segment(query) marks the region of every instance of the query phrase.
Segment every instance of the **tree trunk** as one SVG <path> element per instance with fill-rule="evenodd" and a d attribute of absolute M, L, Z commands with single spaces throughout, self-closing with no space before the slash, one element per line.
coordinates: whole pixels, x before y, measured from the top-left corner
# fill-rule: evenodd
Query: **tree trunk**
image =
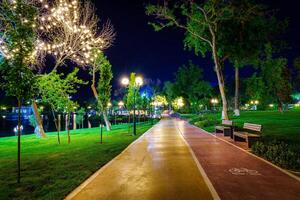
<path fill-rule="evenodd" d="M 107 117 L 106 112 L 102 111 L 103 115 L 102 113 L 105 122 L 107 131 L 110 131 L 111 129 L 111 125 Z M 93 83 L 91 86 L 94 96 L 98 102 L 98 93 Z M 103 105 L 101 105 L 99 106 L 103 108 Z M 102 104 L 101 102 L 98 103 Z"/>
<path fill-rule="evenodd" d="M 52 113 L 54 120 L 55 125 L 57 132 L 58 145 L 59 143 L 60 145 L 60 135 L 58 122 L 56 117 L 55 114 L 54 110 L 52 108 Z"/>
<path fill-rule="evenodd" d="M 237 67 L 235 67 L 235 91 L 234 106 L 235 106 L 234 108 L 234 112 L 235 116 L 240 116 L 240 109 L 239 107 L 240 103 L 239 99 L 240 101 L 239 94 L 239 86 L 240 82 L 239 77 L 239 68 Z"/>
<path fill-rule="evenodd" d="M 46 135 L 43 128 L 42 120 L 40 114 L 38 110 L 37 104 L 36 103 L 34 99 L 32 102 L 32 107 L 36 121 L 37 127 L 37 131 L 36 135 L 37 133 L 40 137 L 45 138 L 46 136 Z"/>
<path fill-rule="evenodd" d="M 110 131 L 111 129 L 111 125 L 107 117 L 106 112 L 102 112 L 102 114 L 104 121 L 105 122 L 107 131 Z"/>
<path fill-rule="evenodd" d="M 21 105 L 22 103 L 20 99 L 18 99 L 18 140 L 17 147 L 18 145 L 17 160 L 17 183 L 20 183 L 21 175 L 20 177 L 21 165 Z"/>
<path fill-rule="evenodd" d="M 77 114 L 73 113 L 73 129 L 74 131 L 77 127 L 76 119 L 76 115 Z"/>
<path fill-rule="evenodd" d="M 278 111 L 281 113 L 283 113 L 283 104 L 279 99 L 278 101 Z"/>
<path fill-rule="evenodd" d="M 217 75 L 219 89 L 222 100 L 222 119 L 228 120 L 229 119 L 228 115 L 228 111 L 227 102 L 225 91 L 225 85 L 222 70 L 219 62 L 219 58 L 218 58 L 216 45 L 215 36 L 213 36 L 212 48 L 212 52 L 215 66 L 215 70 Z"/>
<path fill-rule="evenodd" d="M 68 144 L 70 144 L 70 126 L 69 128 L 70 122 L 70 114 L 72 113 L 68 113 L 67 116 L 68 116 L 67 119 L 67 126 L 68 140 Z"/>

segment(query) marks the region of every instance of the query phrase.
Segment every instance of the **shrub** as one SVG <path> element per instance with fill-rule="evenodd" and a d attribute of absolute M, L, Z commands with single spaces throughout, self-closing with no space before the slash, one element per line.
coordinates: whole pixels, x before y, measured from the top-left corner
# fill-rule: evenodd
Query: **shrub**
<path fill-rule="evenodd" d="M 207 119 L 209 118 L 205 119 L 204 119 L 200 121 L 196 121 L 194 124 L 199 127 L 202 127 L 203 128 L 215 125 L 217 122 L 217 121 L 213 119 Z"/>
<path fill-rule="evenodd" d="M 260 142 L 255 143 L 252 147 L 252 152 L 257 155 L 263 157 L 268 160 L 277 165 L 281 166 L 281 167 L 293 170 L 299 170 L 300 168 L 300 153 L 295 150 L 289 145 L 283 142 L 274 141 L 266 143 Z"/>

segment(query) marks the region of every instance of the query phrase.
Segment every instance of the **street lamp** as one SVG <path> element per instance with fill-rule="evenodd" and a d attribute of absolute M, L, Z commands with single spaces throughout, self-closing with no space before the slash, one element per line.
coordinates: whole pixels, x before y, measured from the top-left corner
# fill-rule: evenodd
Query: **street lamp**
<path fill-rule="evenodd" d="M 251 103 L 254 107 L 254 110 L 257 110 L 257 106 L 259 103 L 259 101 L 257 100 L 252 100 L 251 102 L 250 100 L 250 105 Z"/>
<path fill-rule="evenodd" d="M 216 110 L 215 107 L 217 103 L 218 105 L 218 99 L 214 98 L 210 100 L 212 101 L 211 102 L 213 105 L 214 110 Z"/>
<path fill-rule="evenodd" d="M 181 109 L 184 105 L 183 99 L 181 98 L 179 98 L 177 102 L 178 108 L 179 109 Z"/>
<path fill-rule="evenodd" d="M 134 109 L 133 116 L 133 135 L 136 135 L 136 95 L 137 89 L 143 85 L 143 78 L 141 76 L 137 76 L 135 79 L 134 86 L 133 85 L 134 95 L 134 100 L 133 105 L 134 103 L 133 107 Z M 125 77 L 124 76 L 121 80 L 122 85 L 126 86 L 126 87 L 128 86 L 130 81 L 129 82 L 129 78 Z"/>

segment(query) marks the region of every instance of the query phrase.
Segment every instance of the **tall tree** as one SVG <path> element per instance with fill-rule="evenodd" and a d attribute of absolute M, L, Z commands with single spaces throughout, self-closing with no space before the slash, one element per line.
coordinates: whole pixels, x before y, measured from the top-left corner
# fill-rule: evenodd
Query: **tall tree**
<path fill-rule="evenodd" d="M 174 94 L 176 97 L 180 96 L 184 98 L 186 106 L 186 107 L 195 109 L 199 106 L 200 100 L 206 99 L 211 97 L 212 89 L 210 83 L 204 80 L 203 79 L 203 70 L 198 66 L 194 64 L 190 61 L 188 65 L 185 65 L 179 68 L 177 72 L 175 73 Z"/>
<path fill-rule="evenodd" d="M 107 117 L 107 112 L 108 104 L 110 101 L 112 88 L 111 83 L 113 76 L 112 72 L 111 65 L 107 58 L 101 52 L 97 58 L 96 62 L 97 64 L 100 75 L 97 88 L 98 98 L 97 98 L 100 111 L 106 124 L 107 130 L 110 130 L 111 125 Z"/>
<path fill-rule="evenodd" d="M 263 79 L 255 74 L 254 75 L 249 78 L 248 78 L 245 80 L 246 84 L 245 83 L 246 87 L 245 93 L 248 98 L 248 100 L 256 100 L 260 102 L 263 102 L 264 98 L 266 97 L 265 94 L 266 89 L 265 84 Z"/>
<path fill-rule="evenodd" d="M 136 75 L 135 73 L 131 73 L 130 76 L 128 88 L 128 91 L 126 97 L 126 107 L 130 110 L 132 110 L 134 106 L 134 97 L 136 88 L 135 83 Z"/>
<path fill-rule="evenodd" d="M 214 63 L 214 69 L 217 75 L 219 90 L 221 95 L 223 108 L 222 111 L 222 119 L 228 119 L 228 109 L 227 100 L 225 92 L 225 86 L 223 74 L 223 60 L 227 58 L 222 50 L 222 40 L 220 40 L 225 33 L 219 30 L 224 22 L 232 18 L 232 12 L 230 8 L 226 3 L 226 1 L 218 0 L 208 0 L 203 3 L 199 3 L 192 1 L 187 1 L 181 0 L 173 3 L 170 1 L 166 2 L 162 5 L 158 4 L 157 5 L 151 4 L 147 6 L 146 11 L 147 15 L 155 15 L 157 22 L 151 24 L 157 32 L 158 31 L 164 28 L 174 26 L 183 29 L 185 32 L 185 36 L 184 43 L 186 48 L 194 51 L 197 56 L 200 52 L 204 56 L 209 52 L 211 52 Z"/>
<path fill-rule="evenodd" d="M 222 48 L 226 56 L 233 65 L 235 70 L 235 96 L 234 107 L 235 115 L 239 116 L 240 114 L 239 108 L 240 102 L 239 97 L 240 83 L 239 70 L 246 65 L 256 65 L 259 59 L 259 55 L 264 49 L 265 44 L 268 42 L 277 42 L 275 39 L 285 28 L 287 24 L 286 21 L 280 21 L 276 19 L 275 12 L 266 8 L 266 6 L 259 4 L 254 0 L 232 0 L 228 1 L 230 8 L 232 11 L 232 18 L 224 22 L 220 30 L 226 34 L 221 34 Z"/>
<path fill-rule="evenodd" d="M 169 81 L 167 81 L 164 83 L 163 92 L 166 98 L 168 105 L 169 111 L 171 111 L 172 107 L 172 102 L 176 96 L 175 93 L 175 88 L 173 83 Z"/>
<path fill-rule="evenodd" d="M 107 108 L 107 104 L 109 101 L 111 93 L 111 83 L 112 76 L 111 65 L 107 58 L 106 57 L 102 52 L 98 50 L 94 50 L 95 58 L 96 58 L 93 65 L 92 66 L 91 72 L 92 76 L 92 82 L 91 86 L 94 96 L 97 101 L 97 104 L 100 112 L 103 117 L 104 120 L 106 125 L 106 129 L 109 131 L 111 127 L 111 125 L 107 117 L 107 116 L 106 112 L 104 112 Z M 96 78 L 99 74 L 100 72 L 100 77 L 97 86 Z"/>
<path fill-rule="evenodd" d="M 278 57 L 280 58 L 275 58 L 273 54 L 274 50 L 270 44 L 267 44 L 265 50 L 265 55 L 262 59 L 260 63 L 262 74 L 263 79 L 264 79 L 267 90 L 265 91 L 268 93 L 269 97 L 275 100 L 278 104 L 278 108 L 280 112 L 283 112 L 283 104 L 287 102 L 291 101 L 292 86 L 291 85 L 291 78 L 289 70 L 287 67 L 287 60 L 286 58 Z"/>
<path fill-rule="evenodd" d="M 1 72 L 5 82 L 2 86 L 8 96 L 13 96 L 17 98 L 18 106 L 18 151 L 17 158 L 18 156 L 17 169 L 18 173 L 17 178 L 17 182 L 20 183 L 21 155 L 21 109 L 22 103 L 32 97 L 34 93 L 34 84 L 35 80 L 32 72 L 29 66 L 33 63 L 34 44 L 36 37 L 33 26 L 36 24 L 37 11 L 35 6 L 31 4 L 31 1 L 21 0 L 10 1 L 8 0 L 2 0 L 0 3 L 0 33 L 1 31 L 0 40 L 0 54 L 4 57 L 1 61 Z"/>
<path fill-rule="evenodd" d="M 298 57 L 294 60 L 294 64 L 295 80 L 293 81 L 294 83 L 294 88 L 296 91 L 300 91 L 300 57 Z"/>
<path fill-rule="evenodd" d="M 41 1 L 34 1 L 38 9 L 37 23 L 35 28 L 38 33 L 38 39 L 36 42 L 36 62 L 35 66 L 38 70 L 40 77 L 43 72 L 50 72 L 57 69 L 60 66 L 65 65 L 67 61 L 70 61 L 81 67 L 89 65 L 93 63 L 95 59 L 93 56 L 93 48 L 104 50 L 110 46 L 115 34 L 112 26 L 109 22 L 105 23 L 99 30 L 99 19 L 96 14 L 93 4 L 89 1 L 81 2 L 77 0 L 45 0 Z M 45 135 L 41 118 L 34 100 L 32 105 L 37 121 L 37 129 L 43 137 Z M 45 67 L 46 56 L 51 56 L 55 62 L 55 66 L 51 69 Z"/>

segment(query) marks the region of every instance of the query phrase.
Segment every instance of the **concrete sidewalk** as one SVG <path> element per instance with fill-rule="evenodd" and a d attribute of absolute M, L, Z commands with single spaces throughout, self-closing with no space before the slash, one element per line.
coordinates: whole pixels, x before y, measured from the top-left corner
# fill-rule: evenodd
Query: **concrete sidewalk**
<path fill-rule="evenodd" d="M 201 173 L 192 153 L 175 125 L 176 121 L 172 120 L 163 120 L 151 129 L 143 136 L 131 145 L 122 153 L 117 157 L 97 172 L 80 186 L 68 195 L 66 199 L 80 199 L 85 200 L 89 199 L 114 200 L 181 200 L 209 199 L 218 198 L 212 187 L 209 187 L 210 183 L 203 172 Z"/>
<path fill-rule="evenodd" d="M 277 200 L 285 200 L 300 199 L 300 183 L 298 178 L 271 164 L 253 155 L 248 152 L 210 134 L 181 120 L 176 120 L 176 125 L 194 152 L 197 158 L 217 192 L 220 198 L 226 200 L 246 200 L 250 199 Z"/>

